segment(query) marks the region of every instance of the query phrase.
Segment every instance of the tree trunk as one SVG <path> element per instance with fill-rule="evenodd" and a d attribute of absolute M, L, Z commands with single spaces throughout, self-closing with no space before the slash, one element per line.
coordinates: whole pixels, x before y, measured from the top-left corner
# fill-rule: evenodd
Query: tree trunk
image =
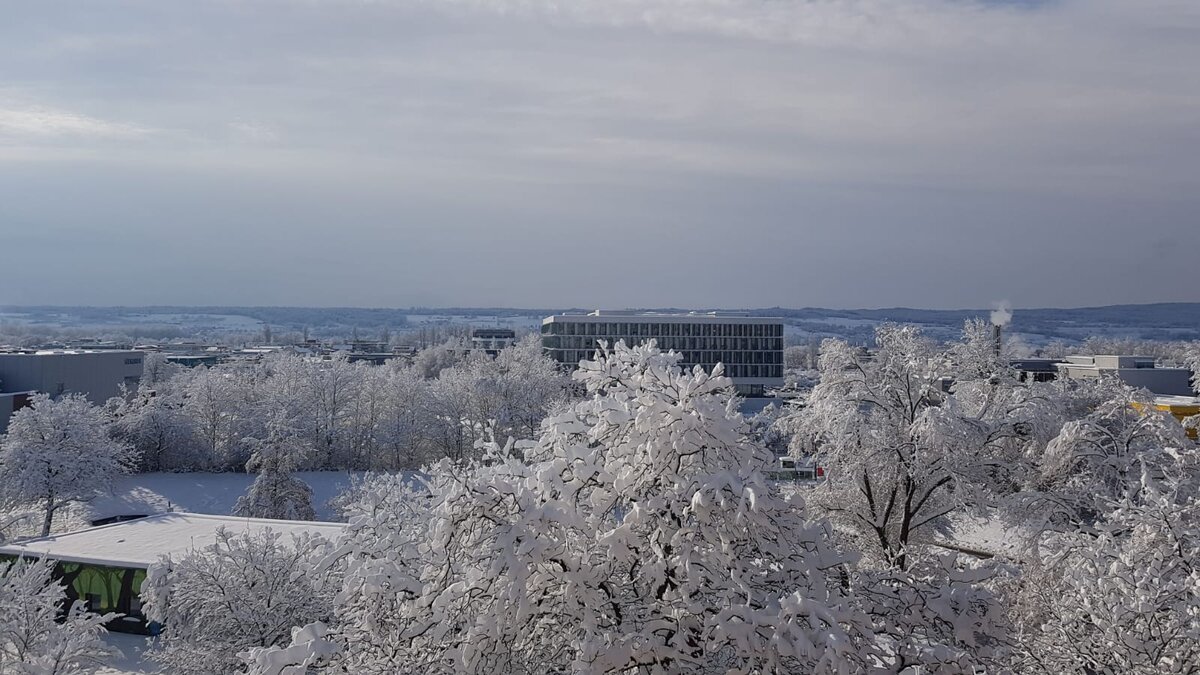
<path fill-rule="evenodd" d="M 49 536 L 51 529 L 54 512 L 57 509 L 52 500 L 47 500 L 46 508 L 41 535 L 43 537 Z"/>

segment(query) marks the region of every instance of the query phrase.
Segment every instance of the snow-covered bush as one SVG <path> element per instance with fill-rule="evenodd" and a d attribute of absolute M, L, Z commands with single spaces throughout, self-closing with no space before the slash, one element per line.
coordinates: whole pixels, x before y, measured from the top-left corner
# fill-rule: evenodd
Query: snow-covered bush
<path fill-rule="evenodd" d="M 1048 525 L 1069 530 L 1096 520 L 1116 502 L 1139 501 L 1144 489 L 1143 474 L 1161 478 L 1169 474 L 1194 480 L 1200 470 L 1200 460 L 1180 424 L 1167 414 L 1154 410 L 1149 400 L 1139 398 L 1135 392 L 1117 389 L 1112 392 L 1118 396 L 1098 405 L 1084 418 L 1067 422 L 1037 459 L 1032 490 L 1022 497 L 1027 501 L 1032 501 Z"/>
<path fill-rule="evenodd" d="M 1118 673 L 1134 675 L 1165 673 L 1195 673 L 1200 666 L 1200 498 L 1194 486 L 1173 479 L 1158 480 L 1146 474 L 1138 498 L 1125 497 L 1092 531 L 1058 536 L 1028 568 L 1026 578 L 1014 597 L 1020 632 L 1021 659 L 1016 665 L 1020 672 L 1045 673 Z"/>
<path fill-rule="evenodd" d="M 52 579 L 53 562 L 20 560 L 15 562 L 0 562 L 0 672 L 16 675 L 81 675 L 92 672 L 115 652 L 103 642 L 104 624 L 117 615 L 98 615 L 87 612 L 82 602 L 77 601 L 64 608 L 66 598 L 63 585 Z"/>
<path fill-rule="evenodd" d="M 237 672 L 244 664 L 237 654 L 259 647 L 287 646 L 292 636 L 292 628 L 328 618 L 335 575 L 312 573 L 316 562 L 328 553 L 329 543 L 321 537 L 303 535 L 284 540 L 278 533 L 265 529 L 237 536 L 220 529 L 215 543 L 173 559 L 165 557 L 150 567 L 140 593 L 147 618 L 162 625 L 162 634 L 147 656 L 172 673 L 200 674 Z"/>

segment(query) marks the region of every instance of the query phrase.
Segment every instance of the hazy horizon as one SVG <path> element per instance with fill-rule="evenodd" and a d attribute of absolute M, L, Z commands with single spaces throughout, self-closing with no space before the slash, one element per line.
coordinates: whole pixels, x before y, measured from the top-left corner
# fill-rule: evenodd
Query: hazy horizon
<path fill-rule="evenodd" d="M 234 305 L 362 307 L 989 307 L 1004 299 L 1019 307 L 1074 307 L 1195 300 L 1200 225 L 1200 4 L 1176 0 L 833 0 L 818 3 L 747 0 L 476 0 L 164 3 L 130 0 L 99 5 L 15 4 L 0 30 L 0 305 Z"/>
<path fill-rule="evenodd" d="M 684 312 L 711 312 L 768 311 L 772 309 L 791 311 L 874 312 L 892 310 L 908 310 L 934 312 L 976 312 L 989 313 L 995 311 L 1001 303 L 994 303 L 986 307 L 929 307 L 896 305 L 871 307 L 801 306 L 774 305 L 770 306 L 715 307 L 705 306 L 631 306 L 627 307 L 531 306 L 448 305 L 442 306 L 418 305 L 394 306 L 343 305 L 271 305 L 244 302 L 232 304 L 170 304 L 120 305 L 20 304 L 0 304 L 0 310 L 43 309 L 190 309 L 194 310 L 213 309 L 280 309 L 409 311 L 420 310 L 438 311 L 449 310 L 530 312 L 549 311 L 586 311 L 619 312 L 624 311 L 657 312 L 679 311 Z M 1067 310 L 1091 310 L 1118 307 L 1185 306 L 1200 306 L 1200 302 L 1171 301 L 1165 302 L 1123 303 L 1105 305 L 1014 307 L 1004 302 L 1009 312 Z"/>

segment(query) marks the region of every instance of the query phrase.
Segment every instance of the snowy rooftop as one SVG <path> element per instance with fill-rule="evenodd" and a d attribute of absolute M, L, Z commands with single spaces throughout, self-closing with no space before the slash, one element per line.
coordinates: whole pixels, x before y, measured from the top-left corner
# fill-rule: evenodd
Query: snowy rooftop
<path fill-rule="evenodd" d="M 745 314 L 710 312 L 686 312 L 676 313 L 654 312 L 639 312 L 599 310 L 586 314 L 557 314 L 543 318 L 543 324 L 557 322 L 650 322 L 673 323 L 709 322 L 763 324 L 774 324 L 781 323 L 782 319 L 777 317 L 749 316 Z"/>
<path fill-rule="evenodd" d="M 1200 406 L 1200 397 L 1186 396 L 1174 396 L 1164 395 L 1155 398 L 1155 403 L 1159 405 L 1178 406 L 1182 407 L 1193 406 Z"/>
<path fill-rule="evenodd" d="M 44 556 L 53 560 L 130 568 L 146 568 L 163 554 L 177 555 L 215 543 L 217 529 L 223 527 L 234 533 L 256 532 L 268 529 L 287 535 L 308 532 L 334 540 L 346 525 L 341 523 L 256 519 L 184 513 L 168 513 L 0 546 L 0 555 Z"/>
<path fill-rule="evenodd" d="M 79 355 L 102 354 L 128 354 L 138 352 L 138 350 L 122 349 L 98 349 L 76 348 L 63 348 L 61 349 L 16 350 L 12 351 L 0 350 L 0 355 L 7 356 L 56 356 Z"/>

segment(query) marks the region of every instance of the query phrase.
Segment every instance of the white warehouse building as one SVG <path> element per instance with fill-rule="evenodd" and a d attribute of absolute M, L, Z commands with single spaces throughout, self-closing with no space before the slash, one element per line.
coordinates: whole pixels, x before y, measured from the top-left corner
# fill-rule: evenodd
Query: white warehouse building
<path fill-rule="evenodd" d="M 711 313 L 665 314 L 656 313 L 596 312 L 585 315 L 554 315 L 544 319 L 542 325 L 543 347 L 551 358 L 568 367 L 577 367 L 580 360 L 592 358 L 601 339 L 612 345 L 621 340 L 633 346 L 653 339 L 663 351 L 672 350 L 682 355 L 682 365 L 688 369 L 698 364 L 710 372 L 717 363 L 723 363 L 726 376 L 731 378 L 739 394 L 754 397 L 764 395 L 767 389 L 783 386 L 783 322 L 779 318 L 743 316 Z"/>

